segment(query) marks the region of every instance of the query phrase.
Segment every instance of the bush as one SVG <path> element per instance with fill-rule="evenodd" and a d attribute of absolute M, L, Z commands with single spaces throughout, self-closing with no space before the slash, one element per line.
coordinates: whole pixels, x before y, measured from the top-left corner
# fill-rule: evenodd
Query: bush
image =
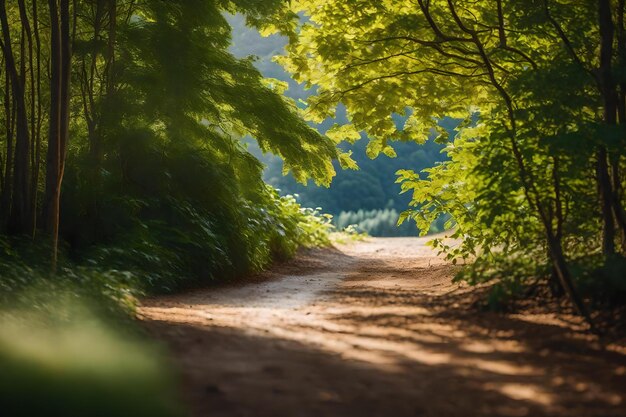
<path fill-rule="evenodd" d="M 265 184 L 261 177 L 262 165 L 235 140 L 223 138 L 229 144 L 228 153 L 201 142 L 180 143 L 158 141 L 150 130 L 136 130 L 120 135 L 120 154 L 111 154 L 103 163 L 103 173 L 93 173 L 88 154 L 79 153 L 68 167 L 63 197 L 62 237 L 68 244 L 68 255 L 77 264 L 100 270 L 128 271 L 139 280 L 139 288 L 152 292 L 170 292 L 178 288 L 229 279 L 265 268 L 275 259 L 287 259 L 300 246 L 328 243 L 328 220 L 316 211 L 304 209 L 290 196 L 280 197 L 275 189 Z M 133 165 L 123 161 L 150 161 Z M 120 173 L 120 165 L 127 167 Z"/>
<path fill-rule="evenodd" d="M 158 217 L 148 220 L 143 216 L 136 218 L 134 227 L 117 237 L 115 244 L 92 247 L 80 254 L 81 263 L 97 269 L 103 266 L 116 271 L 124 271 L 134 277 L 139 289 L 151 292 L 169 292 L 182 287 L 228 279 L 265 268 L 274 260 L 282 260 L 291 257 L 299 247 L 329 244 L 328 234 L 331 227 L 330 220 L 314 210 L 303 208 L 290 196 L 280 197 L 274 189 L 268 186 L 262 198 L 254 204 L 242 199 L 237 212 L 225 213 L 230 218 L 219 221 L 211 212 L 184 202 L 170 199 L 161 201 L 158 210 L 159 215 L 169 221 Z M 151 204 L 153 210 L 158 202 Z"/>

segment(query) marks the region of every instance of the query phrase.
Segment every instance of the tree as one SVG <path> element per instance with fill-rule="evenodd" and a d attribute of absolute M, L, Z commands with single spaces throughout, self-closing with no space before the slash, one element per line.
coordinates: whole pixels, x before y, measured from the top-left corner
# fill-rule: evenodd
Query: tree
<path fill-rule="evenodd" d="M 69 136 L 70 104 L 71 47 L 70 28 L 70 0 L 49 0 L 51 31 L 50 38 L 51 47 L 50 116 L 48 146 L 46 165 L 46 189 L 45 196 L 46 226 L 52 239 L 52 271 L 56 270 L 58 249 L 61 188 L 65 167 Z"/>
<path fill-rule="evenodd" d="M 0 21 L 3 36 L 0 44 L 3 54 L 7 76 L 7 82 L 11 87 L 12 100 L 15 114 L 15 145 L 12 177 L 13 185 L 5 184 L 6 193 L 11 193 L 10 202 L 10 222 L 7 228 L 13 233 L 27 233 L 29 229 L 29 215 L 32 202 L 30 198 L 30 174 L 29 155 L 30 139 L 26 101 L 26 91 L 24 83 L 25 74 L 19 74 L 17 63 L 12 44 L 13 42 L 7 14 L 6 1 L 0 1 Z M 24 14 L 20 14 L 20 21 L 28 27 L 24 20 Z M 21 59 L 23 68 L 25 58 L 22 54 Z M 7 143 L 12 141 L 12 137 L 7 137 Z M 21 39 L 21 45 L 24 45 L 25 40 Z M 24 4 L 20 2 L 20 9 Z"/>
<path fill-rule="evenodd" d="M 506 149 L 506 156 L 494 151 L 488 162 L 500 162 L 501 168 L 513 173 L 504 184 L 513 204 L 519 204 L 514 196 L 521 192 L 525 205 L 543 230 L 542 244 L 547 246 L 554 272 L 580 312 L 587 316 L 586 310 L 575 290 L 564 247 L 565 199 L 584 200 L 589 194 L 578 186 L 571 187 L 574 177 L 564 170 L 578 160 L 578 142 L 558 147 L 567 138 L 586 136 L 593 147 L 597 145 L 596 168 L 600 203 L 598 220 L 602 227 L 604 254 L 611 255 L 612 230 L 620 223 L 621 198 L 615 193 L 621 180 L 619 168 L 623 148 L 611 147 L 611 158 L 607 158 L 607 134 L 600 125 L 611 125 L 616 108 L 613 104 L 616 85 L 606 74 L 600 85 L 584 73 L 603 74 L 611 71 L 621 54 L 609 48 L 615 43 L 611 29 L 614 17 L 623 25 L 622 3 L 615 7 L 607 1 L 597 9 L 586 3 L 532 1 L 463 2 L 451 0 L 419 0 L 415 3 L 362 0 L 348 4 L 343 2 L 298 1 L 291 7 L 308 18 L 297 32 L 292 32 L 288 53 L 281 61 L 297 80 L 318 87 L 317 96 L 309 100 L 307 116 L 316 121 L 331 115 L 339 102 L 345 105 L 354 130 L 364 130 L 371 138 L 368 146 L 372 157 L 381 152 L 393 154 L 389 141 L 395 139 L 410 139 L 423 142 L 437 120 L 446 115 L 466 119 L 465 127 L 472 123 L 471 114 L 479 113 L 483 136 L 474 140 Z M 471 198 L 466 194 L 459 202 L 463 206 L 492 201 L 494 179 L 481 175 L 486 183 L 476 185 L 482 191 Z M 418 177 L 404 172 L 405 190 L 414 190 L 414 204 L 423 203 Z M 502 239 L 480 240 L 481 251 L 502 244 Z M 396 128 L 392 114 L 408 115 L 404 128 Z M 554 76 L 558 65 L 566 67 L 561 81 Z M 599 69 L 588 71 L 580 54 Z M 564 29 L 554 16 L 565 16 L 568 27 Z M 496 204 L 499 208 L 515 216 L 515 208 Z M 572 91 L 583 98 L 568 104 Z M 521 240 L 511 235 L 507 246 Z M 475 151 L 493 152 L 488 148 L 476 146 Z M 424 215 L 423 209 L 412 212 L 414 216 Z M 596 86 L 609 86 L 610 94 Z M 611 186 L 609 170 L 615 179 Z M 553 94 L 546 98 L 545 89 Z"/>
<path fill-rule="evenodd" d="M 260 179 L 260 164 L 245 151 L 239 141 L 244 135 L 254 137 L 262 149 L 283 156 L 289 169 L 301 183 L 309 179 L 327 185 L 335 173 L 331 161 L 337 154 L 334 144 L 306 124 L 300 117 L 295 103 L 280 96 L 282 86 L 266 82 L 247 59 L 236 59 L 229 53 L 230 27 L 222 13 L 244 13 L 252 26 L 271 20 L 281 1 L 163 1 L 90 0 L 78 2 L 68 0 L 20 1 L 14 3 L 0 2 L 0 43 L 4 67 L 3 113 L 1 122 L 7 133 L 0 155 L 0 218 L 3 232 L 34 237 L 42 230 L 52 241 L 52 270 L 56 269 L 59 240 L 72 239 L 76 246 L 99 243 L 112 236 L 104 207 L 113 200 L 134 199 L 132 203 L 154 199 L 162 203 L 175 182 L 175 164 L 188 157 L 204 175 L 222 175 L 210 205 L 202 195 L 205 212 L 234 214 L 237 199 L 248 202 L 257 197 L 267 204 L 279 204 Z M 198 197 L 199 184 L 192 190 L 175 189 L 179 203 Z M 139 151 L 142 158 L 161 157 L 164 171 L 159 173 L 152 160 L 133 160 Z M 140 171 L 151 171 L 150 184 L 133 182 Z M 72 195 L 63 197 L 68 171 Z M 76 213 L 82 226 L 77 228 L 72 216 L 64 215 L 64 211 Z M 42 139 L 41 128 L 48 130 L 47 139 Z M 45 170 L 45 179 L 40 179 L 39 170 Z M 47 153 L 42 162 L 42 149 Z"/>

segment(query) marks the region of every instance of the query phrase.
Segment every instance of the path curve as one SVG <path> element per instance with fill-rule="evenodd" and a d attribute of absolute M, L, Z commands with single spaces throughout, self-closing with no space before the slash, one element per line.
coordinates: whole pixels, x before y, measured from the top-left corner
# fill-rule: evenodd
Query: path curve
<path fill-rule="evenodd" d="M 626 417 L 626 349 L 622 346 L 603 347 L 583 330 L 582 322 L 574 317 L 547 313 L 501 315 L 476 311 L 472 305 L 477 290 L 452 283 L 453 268 L 435 255 L 422 238 L 379 238 L 342 246 L 335 250 L 312 250 L 245 285 L 199 290 L 184 294 L 147 300 L 139 313 L 150 333 L 167 344 L 181 375 L 181 394 L 194 417 L 221 416 L 517 416 Z"/>

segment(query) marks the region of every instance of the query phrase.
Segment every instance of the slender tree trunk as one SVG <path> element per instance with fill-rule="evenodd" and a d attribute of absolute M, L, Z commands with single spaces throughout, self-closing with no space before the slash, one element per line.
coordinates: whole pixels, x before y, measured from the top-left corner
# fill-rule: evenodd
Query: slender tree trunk
<path fill-rule="evenodd" d="M 13 175 L 13 183 L 11 213 L 9 223 L 9 233 L 26 233 L 30 230 L 29 226 L 30 220 L 30 178 L 29 155 L 30 142 L 29 138 L 28 117 L 25 99 L 25 92 L 23 81 L 18 72 L 12 48 L 9 25 L 6 10 L 6 0 L 0 0 L 0 22 L 3 34 L 1 46 L 6 62 L 8 74 L 11 78 L 11 83 L 13 98 L 16 109 L 16 138 Z"/>
<path fill-rule="evenodd" d="M 59 169 L 57 179 L 55 198 L 56 213 L 55 220 L 56 223 L 54 240 L 55 244 L 55 251 L 53 268 L 56 268 L 56 261 L 58 250 L 58 240 L 60 217 L 60 200 L 62 183 L 65 169 L 65 164 L 69 139 L 70 101 L 71 63 L 72 56 L 71 47 L 70 0 L 60 0 L 60 26 L 61 54 L 60 113 Z"/>
<path fill-rule="evenodd" d="M 616 150 L 611 159 L 613 187 L 613 210 L 620 230 L 621 245 L 622 253 L 626 255 L 626 213 L 623 206 L 623 188 L 620 168 L 620 164 L 623 151 Z M 618 0 L 617 4 L 616 23 L 617 50 L 618 66 L 623 72 L 626 68 L 626 32 L 624 22 L 626 4 L 626 0 Z M 622 77 L 618 85 L 617 104 L 617 123 L 623 126 L 626 125 L 626 80 Z"/>
<path fill-rule="evenodd" d="M 554 216 L 556 220 L 556 225 L 555 240 L 562 243 L 563 233 L 564 216 L 563 209 L 563 205 L 561 195 L 561 183 L 559 173 L 560 163 L 559 158 L 555 156 L 553 158 L 553 163 L 552 176 L 555 193 L 554 202 Z M 549 286 L 553 296 L 560 297 L 566 293 L 559 277 L 559 271 L 553 261 L 549 282 Z M 552 259 L 551 251 L 547 250 L 548 259 Z"/>
<path fill-rule="evenodd" d="M 69 0 L 60 0 L 61 38 L 61 97 L 61 152 L 59 186 L 60 188 L 64 172 L 69 134 L 70 104 L 71 59 L 72 55 L 71 47 L 72 45 L 70 30 L 70 4 Z"/>
<path fill-rule="evenodd" d="M 56 0 L 49 0 L 50 27 L 50 105 L 48 146 L 46 162 L 46 185 L 45 196 L 46 228 L 52 239 L 52 270 L 56 270 L 58 247 L 58 235 L 59 201 L 57 197 L 57 189 L 59 170 L 60 148 L 60 135 L 61 77 L 60 25 Z"/>
<path fill-rule="evenodd" d="M 605 147 L 601 146 L 596 153 L 596 178 L 598 186 L 598 192 L 600 199 L 600 205 L 602 224 L 602 248 L 604 255 L 609 257 L 615 255 L 615 236 L 616 236 L 612 202 L 613 198 L 613 193 L 611 181 L 609 173 L 609 167 L 607 159 L 607 151 Z"/>
<path fill-rule="evenodd" d="M 589 323 L 592 331 L 596 331 L 593 321 L 582 299 L 579 295 L 574 286 L 570 270 L 567 264 L 562 247 L 561 241 L 555 238 L 555 236 L 548 232 L 548 242 L 552 263 L 560 282 L 561 286 L 568 296 L 579 314 Z"/>
<path fill-rule="evenodd" d="M 36 98 L 37 106 L 36 110 L 34 152 L 34 163 L 32 183 L 32 198 L 35 206 L 37 205 L 39 188 L 39 182 L 41 167 L 41 138 L 42 116 L 43 118 L 42 107 L 41 76 L 41 62 L 42 58 L 41 51 L 41 41 L 39 33 L 39 18 L 38 13 L 37 0 L 33 0 L 32 4 L 33 24 L 34 37 L 35 41 L 36 59 Z M 37 223 L 38 213 L 35 209 L 33 212 L 33 238 L 37 228 Z"/>
<path fill-rule="evenodd" d="M 87 120 L 88 128 L 89 148 L 92 165 L 91 167 L 93 176 L 92 180 L 97 184 L 100 169 L 100 159 L 101 147 L 99 131 L 100 130 L 102 110 L 102 102 L 98 103 L 101 107 L 96 110 L 95 86 L 98 58 L 100 54 L 96 51 L 92 51 L 90 67 L 88 72 L 84 70 L 85 83 L 86 87 L 83 99 L 85 103 L 85 116 Z M 99 42 L 101 38 L 103 29 L 103 20 L 105 16 L 107 0 L 97 0 L 94 16 L 93 37 L 95 41 Z M 105 59 L 105 68 L 103 72 L 103 76 L 100 81 L 104 85 L 106 82 L 106 78 L 108 61 Z M 96 192 L 97 185 L 95 183 L 94 192 Z"/>
<path fill-rule="evenodd" d="M 14 106 L 12 106 L 11 85 L 11 81 L 8 73 L 5 69 L 4 103 L 6 142 L 6 156 L 4 170 L 5 168 L 2 193 L 0 203 L 0 216 L 2 223 L 0 226 L 0 230 L 6 231 L 11 210 L 12 186 L 13 160 L 13 122 Z M 3 62 L 6 64 L 6 60 Z"/>
<path fill-rule="evenodd" d="M 46 212 L 47 230 L 52 239 L 52 271 L 57 269 L 60 211 L 60 197 L 67 147 L 69 124 L 69 97 L 71 62 L 70 19 L 69 6 L 69 0 L 61 0 L 57 5 L 57 0 L 49 0 L 51 27 L 51 93 L 50 126 L 47 159 L 46 194 Z"/>
<path fill-rule="evenodd" d="M 604 122 L 609 126 L 617 124 L 617 110 L 618 104 L 616 86 L 612 71 L 613 46 L 615 33 L 612 17 L 611 0 L 598 0 L 598 11 L 600 38 L 600 63 L 598 77 L 601 92 L 604 102 Z M 601 145 L 596 152 L 596 170 L 603 227 L 602 245 L 604 256 L 611 256 L 615 254 L 615 236 L 616 238 L 614 215 L 614 192 L 610 174 L 607 148 Z"/>
<path fill-rule="evenodd" d="M 18 3 L 21 22 L 22 22 L 23 34 L 22 42 L 26 40 L 28 48 L 28 57 L 29 69 L 28 73 L 30 94 L 30 164 L 31 170 L 30 177 L 31 181 L 30 188 L 30 195 L 32 199 L 30 206 L 30 211 L 29 215 L 30 221 L 30 232 L 31 236 L 35 236 L 36 223 L 37 203 L 35 198 L 37 187 L 37 176 L 35 172 L 37 166 L 36 161 L 36 139 L 37 133 L 36 96 L 33 42 L 33 37 L 27 10 L 24 0 L 19 0 Z M 25 70 L 26 54 L 22 46 L 22 63 L 23 79 L 25 76 Z M 32 17 L 36 20 L 36 15 Z M 36 0 L 32 2 L 35 4 Z"/>
<path fill-rule="evenodd" d="M 114 94 L 115 86 L 115 47 L 117 39 L 117 0 L 108 0 L 109 6 L 109 16 L 108 39 L 108 44 L 106 60 L 107 64 L 107 85 L 106 92 L 108 99 Z"/>

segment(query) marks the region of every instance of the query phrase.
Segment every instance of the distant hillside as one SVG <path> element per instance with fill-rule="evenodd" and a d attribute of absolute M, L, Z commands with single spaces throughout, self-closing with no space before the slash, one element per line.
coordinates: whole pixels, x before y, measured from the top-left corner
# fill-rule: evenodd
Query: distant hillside
<path fill-rule="evenodd" d="M 395 183 L 396 177 L 395 172 L 400 169 L 413 169 L 417 171 L 432 166 L 445 158 L 441 153 L 442 145 L 436 144 L 431 140 L 422 146 L 412 142 L 397 142 L 392 144 L 398 156 L 393 159 L 383 155 L 371 161 L 365 154 L 366 140 L 362 140 L 353 145 L 343 143 L 341 148 L 354 151 L 352 156 L 361 169 L 357 171 L 342 170 L 336 162 L 337 175 L 330 188 L 318 187 L 313 184 L 303 185 L 296 183 L 291 175 L 282 176 L 282 161 L 276 156 L 263 154 L 252 140 L 249 144 L 249 150 L 266 165 L 264 177 L 267 182 L 280 189 L 283 194 L 297 194 L 302 205 L 313 207 L 320 207 L 326 212 L 337 216 L 343 212 L 369 211 L 386 209 L 401 212 L 407 208 L 409 195 L 399 195 L 400 187 Z M 272 61 L 272 57 L 283 53 L 287 40 L 283 37 L 276 35 L 265 38 L 260 36 L 257 31 L 246 26 L 243 17 L 233 16 L 228 18 L 233 27 L 233 44 L 230 50 L 237 56 L 256 56 L 255 64 L 264 76 L 288 82 L 289 88 L 286 95 L 297 100 L 307 98 L 311 93 L 292 79 L 279 65 Z M 339 108 L 336 120 L 328 120 L 316 127 L 324 133 L 333 123 L 347 123 L 344 109 Z M 394 235 L 388 230 L 396 230 L 394 219 L 390 227 L 382 227 L 375 230 L 386 230 L 381 235 Z M 417 234 L 416 230 L 404 228 L 396 234 L 406 235 Z M 447 120 L 441 124 L 449 130 L 454 129 L 454 121 Z"/>

